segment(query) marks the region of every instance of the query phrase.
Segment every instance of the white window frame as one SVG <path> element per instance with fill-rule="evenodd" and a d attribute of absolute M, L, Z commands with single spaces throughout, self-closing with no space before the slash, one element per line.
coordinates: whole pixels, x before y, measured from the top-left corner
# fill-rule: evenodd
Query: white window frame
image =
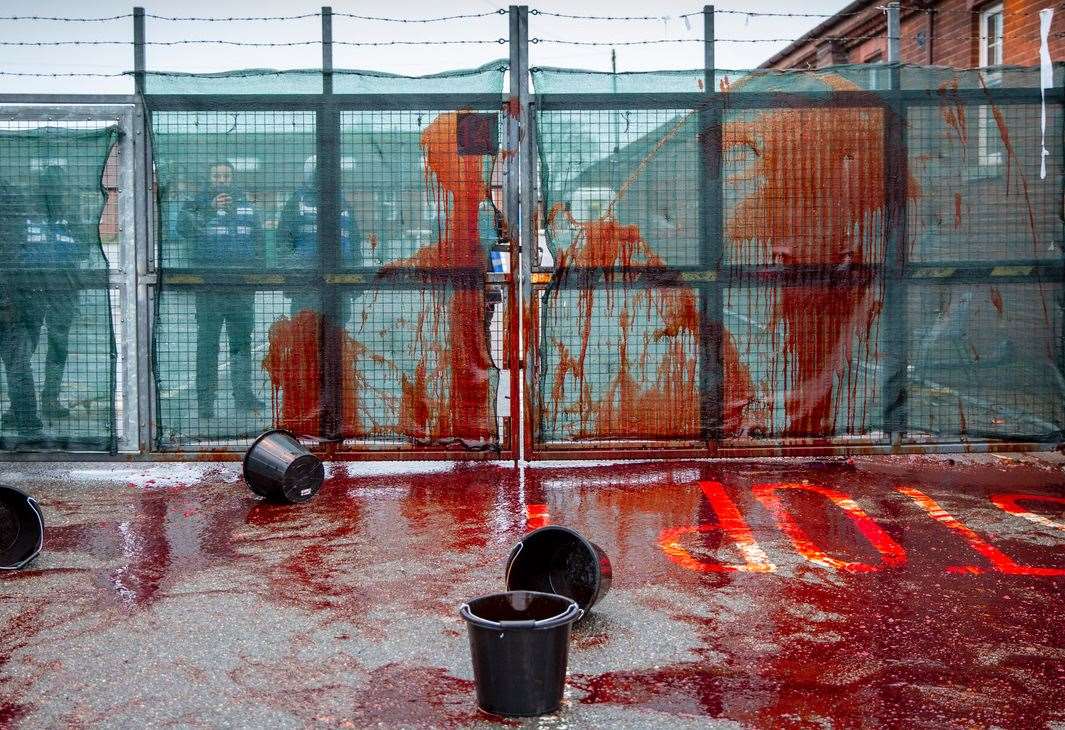
<path fill-rule="evenodd" d="M 996 3 L 981 10 L 979 14 L 979 44 L 978 51 L 979 67 L 984 68 L 1002 66 L 1004 58 L 1004 12 L 1002 3 Z M 993 121 L 991 109 L 987 106 L 979 106 L 978 111 L 978 155 L 980 166 L 993 166 L 1002 165 L 1003 153 L 1001 149 L 992 149 L 992 142 L 999 137 L 997 131 L 992 132 L 991 127 Z M 989 52 L 988 20 L 995 15 L 999 16 L 996 42 L 993 49 L 993 58 Z M 1001 81 L 1001 72 L 980 71 L 988 87 L 997 86 Z"/>
<path fill-rule="evenodd" d="M 979 66 L 983 67 L 1003 65 L 1004 25 L 1003 3 L 998 3 L 982 10 L 979 15 L 980 29 Z M 990 59 L 988 51 L 988 40 L 987 21 L 994 15 L 1000 16 L 997 42 L 995 48 L 995 57 Z"/>

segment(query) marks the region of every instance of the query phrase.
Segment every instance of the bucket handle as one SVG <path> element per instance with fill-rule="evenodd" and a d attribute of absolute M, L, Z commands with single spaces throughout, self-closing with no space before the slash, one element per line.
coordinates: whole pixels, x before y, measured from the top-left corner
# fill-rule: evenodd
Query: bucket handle
<path fill-rule="evenodd" d="M 492 621 L 472 614 L 468 603 L 463 603 L 460 607 L 460 614 L 464 618 L 484 627 L 503 630 L 508 629 L 531 629 L 540 628 L 550 623 L 557 622 L 564 622 L 576 614 L 575 622 L 581 620 L 585 614 L 585 610 L 578 607 L 576 603 L 572 602 L 563 613 L 545 619 L 537 620 L 505 621 Z"/>
<path fill-rule="evenodd" d="M 512 550 L 507 562 L 506 573 L 504 580 L 504 584 L 509 591 L 510 585 L 510 575 L 513 566 L 524 545 L 523 541 L 519 541 Z"/>

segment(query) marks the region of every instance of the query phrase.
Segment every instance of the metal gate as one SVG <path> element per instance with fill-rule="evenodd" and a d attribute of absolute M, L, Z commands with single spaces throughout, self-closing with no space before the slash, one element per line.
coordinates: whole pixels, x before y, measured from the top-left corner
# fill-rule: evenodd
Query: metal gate
<path fill-rule="evenodd" d="M 49 143 L 104 168 L 101 190 L 84 192 L 85 211 L 100 203 L 112 221 L 96 265 L 80 265 L 72 286 L 83 319 L 95 311 L 94 328 L 80 330 L 65 375 L 73 408 L 43 440 L 1 443 L 5 458 L 234 458 L 264 428 L 296 430 L 329 457 L 361 459 L 639 458 L 1055 448 L 1065 430 L 1062 115 L 1061 69 L 1044 95 L 1035 69 L 972 72 L 888 64 L 782 73 L 756 72 L 736 78 L 714 68 L 712 10 L 705 13 L 706 66 L 695 72 L 612 74 L 528 67 L 528 10 L 512 7 L 508 62 L 418 79 L 333 70 L 331 12 L 322 9 L 323 70 L 202 75 L 145 72 L 143 12 L 135 12 L 136 96 L 2 96 L 8 129 L 114 125 L 119 137 L 110 158 L 50 137 Z M 64 155 L 39 152 L 18 163 L 34 181 Z M 29 272 L 26 287 L 43 302 L 61 279 Z M 48 348 L 37 344 L 34 378 L 47 381 Z M 1036 179 L 1043 144 L 1051 149 L 1045 178 Z M 31 328 L 42 343 L 53 329 L 45 320 Z"/>

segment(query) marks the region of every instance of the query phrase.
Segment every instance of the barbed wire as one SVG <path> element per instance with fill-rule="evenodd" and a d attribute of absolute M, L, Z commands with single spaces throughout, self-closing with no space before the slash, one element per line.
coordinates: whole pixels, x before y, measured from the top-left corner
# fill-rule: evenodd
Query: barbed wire
<path fill-rule="evenodd" d="M 568 19 L 591 20 L 620 21 L 644 21 L 648 20 L 661 21 L 665 16 L 612 16 L 590 15 L 581 15 L 558 13 L 533 8 L 529 10 L 529 15 L 540 15 Z M 691 15 L 696 15 L 702 13 L 692 13 Z"/>
<path fill-rule="evenodd" d="M 170 16 L 154 14 L 145 14 L 145 18 L 174 22 L 235 22 L 258 21 L 273 21 L 292 20 L 321 17 L 320 11 L 297 15 L 267 16 L 232 16 L 228 17 L 216 16 Z"/>
<path fill-rule="evenodd" d="M 333 17 L 344 17 L 371 21 L 405 23 L 429 23 L 442 22 L 460 19 L 477 18 L 488 17 L 494 15 L 505 15 L 509 12 L 505 9 L 501 8 L 498 10 L 478 13 L 460 14 L 455 15 L 424 18 L 400 18 L 390 17 L 368 16 L 349 13 L 333 13 Z"/>
<path fill-rule="evenodd" d="M 301 41 L 279 42 L 233 41 L 222 39 L 183 39 L 170 41 L 145 41 L 144 46 L 216 45 L 258 47 L 286 47 L 319 45 L 324 42 L 320 39 Z M 331 45 L 348 46 L 432 45 L 506 44 L 508 40 L 504 38 L 495 39 L 423 40 L 414 41 L 400 40 L 374 41 L 343 41 L 333 40 Z M 132 41 L 109 40 L 97 41 L 67 40 L 63 41 L 0 41 L 0 47 L 35 47 L 137 45 Z"/>
<path fill-rule="evenodd" d="M 704 42 L 704 38 L 662 39 L 655 39 L 632 41 L 582 41 L 558 39 L 530 38 L 530 44 L 546 43 L 551 44 L 589 46 L 625 46 Z M 714 42 L 736 43 L 794 42 L 802 38 L 727 38 L 715 37 Z M 860 41 L 884 38 L 884 34 L 875 34 L 871 35 L 845 36 L 819 36 L 808 40 L 849 41 Z"/>
<path fill-rule="evenodd" d="M 134 17 L 132 13 L 118 15 L 99 17 L 77 17 L 43 16 L 32 15 L 24 16 L 0 16 L 0 21 L 41 21 L 64 22 L 105 22 Z"/>
<path fill-rule="evenodd" d="M 170 22 L 226 22 L 281 21 L 321 17 L 320 12 L 290 15 L 256 16 L 175 16 L 146 13 L 145 18 Z M 332 13 L 333 17 L 344 17 L 367 21 L 412 24 L 444 22 L 455 20 L 480 18 L 507 14 L 508 10 L 501 8 L 491 11 L 420 18 L 407 18 L 365 15 L 342 12 Z M 666 15 L 638 15 L 632 16 L 586 15 L 556 12 L 533 8 L 528 11 L 532 15 L 576 20 L 617 21 L 662 21 L 674 17 L 685 19 L 702 15 L 704 11 L 695 11 L 674 16 Z M 853 17 L 865 14 L 868 10 L 832 13 L 816 13 L 781 11 L 762 11 L 722 8 L 714 8 L 714 15 L 734 15 L 751 17 L 804 18 L 838 18 Z M 132 12 L 110 16 L 86 17 L 31 15 L 18 15 L 0 16 L 0 21 L 42 21 L 76 23 L 110 22 L 134 17 Z M 959 8 L 934 9 L 912 6 L 902 6 L 899 11 L 930 11 L 940 14 L 960 14 L 979 15 L 982 10 Z M 1026 12 L 1021 15 L 1034 15 L 1034 12 Z"/>

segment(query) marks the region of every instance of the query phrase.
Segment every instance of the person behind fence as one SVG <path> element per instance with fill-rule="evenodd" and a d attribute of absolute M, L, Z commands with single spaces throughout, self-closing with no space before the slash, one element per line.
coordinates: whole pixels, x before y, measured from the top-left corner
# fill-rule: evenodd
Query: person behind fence
<path fill-rule="evenodd" d="M 318 226 L 318 196 L 316 156 L 311 155 L 304 163 L 303 182 L 288 199 L 282 209 L 276 232 L 276 240 L 282 254 L 293 267 L 304 269 L 319 269 Z M 339 211 L 340 245 L 338 266 L 342 268 L 362 267 L 364 262 L 358 226 L 350 209 L 344 207 Z M 317 291 L 312 290 L 292 293 L 291 311 L 293 315 L 304 309 L 319 310 Z M 346 323 L 350 310 L 350 297 L 343 297 L 341 321 Z"/>
<path fill-rule="evenodd" d="M 17 432 L 21 436 L 31 436 L 40 433 L 43 425 L 38 415 L 35 383 L 31 364 L 35 302 L 35 296 L 24 272 L 24 229 L 26 218 L 23 197 L 14 186 L 5 181 L 0 181 L 0 361 L 3 365 L 7 389 L 8 408 L 3 414 L 0 430 Z"/>
<path fill-rule="evenodd" d="M 49 166 L 41 173 L 33 203 L 29 206 L 25 223 L 25 254 L 27 265 L 40 270 L 47 279 L 47 285 L 35 289 L 35 305 L 28 314 L 31 331 L 31 346 L 34 352 L 39 347 L 42 328 L 46 333 L 47 344 L 44 385 L 41 392 L 40 409 L 44 418 L 55 419 L 68 417 L 71 411 L 58 400 L 69 356 L 70 329 L 79 312 L 80 290 L 77 273 L 80 264 L 89 258 L 88 240 L 92 233 L 90 227 L 79 224 L 72 203 L 65 172 L 61 166 Z"/>
<path fill-rule="evenodd" d="M 208 167 L 208 184 L 184 207 L 179 220 L 179 233 L 189 241 L 192 266 L 209 271 L 240 268 L 251 269 L 261 266 L 265 260 L 261 218 L 250 198 L 234 184 L 234 167 L 229 161 L 218 161 Z M 224 323 L 229 346 L 229 376 L 235 407 L 243 411 L 260 411 L 266 406 L 255 395 L 251 386 L 251 341 L 254 322 L 255 291 L 242 286 L 209 285 L 195 291 L 195 314 L 197 329 L 196 358 L 196 386 L 198 397 L 198 414 L 201 419 L 213 418 L 218 381 L 218 361 L 221 332 Z"/>

